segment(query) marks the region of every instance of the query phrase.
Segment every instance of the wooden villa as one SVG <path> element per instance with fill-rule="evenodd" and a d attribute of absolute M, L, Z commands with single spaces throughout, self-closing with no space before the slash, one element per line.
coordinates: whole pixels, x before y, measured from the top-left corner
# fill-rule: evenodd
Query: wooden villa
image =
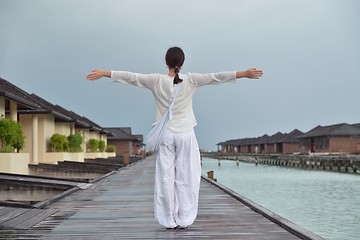
<path fill-rule="evenodd" d="M 133 135 L 131 129 L 132 128 L 126 127 L 128 128 L 112 127 L 108 127 L 104 129 L 111 133 L 111 136 L 108 136 L 108 143 L 115 146 L 116 148 L 116 156 L 123 156 L 124 154 L 135 155 L 142 155 L 143 157 L 144 152 L 143 135 Z"/>
<path fill-rule="evenodd" d="M 351 125 L 346 123 L 337 124 L 326 126 L 318 126 L 314 128 L 308 132 L 297 137 L 300 139 L 302 148 L 307 152 L 314 153 L 360 153 L 360 129 L 359 124 L 355 124 Z"/>
<path fill-rule="evenodd" d="M 331 154 L 338 153 L 360 153 L 360 124 L 351 124 L 343 123 L 326 126 L 318 126 L 308 132 L 304 133 L 296 129 L 289 133 L 284 133 L 278 132 L 273 135 L 269 136 L 265 134 L 261 137 L 253 138 L 234 139 L 218 143 L 218 151 L 223 153 L 266 154 L 290 154 L 327 153 Z"/>
<path fill-rule="evenodd" d="M 58 105 L 53 104 L 35 94 L 30 94 L 21 89 L 4 79 L 0 78 L 0 117 L 13 120 L 19 122 L 23 130 L 25 137 L 25 148 L 19 153 L 0 153 L 0 172 L 28 174 L 28 164 L 45 163 L 56 164 L 58 161 L 67 160 L 83 162 L 87 158 L 105 158 L 115 156 L 115 153 L 99 152 L 90 152 L 87 147 L 88 140 L 95 139 L 99 141 L 103 141 L 108 145 L 108 138 L 113 134 L 84 116 L 81 116 Z M 67 152 L 53 152 L 50 146 L 50 137 L 56 133 L 67 136 L 71 134 L 80 133 L 83 137 L 82 152 L 73 153 Z M 142 141 L 142 137 L 137 137 L 138 141 Z M 122 151 L 120 147 L 117 151 Z"/>

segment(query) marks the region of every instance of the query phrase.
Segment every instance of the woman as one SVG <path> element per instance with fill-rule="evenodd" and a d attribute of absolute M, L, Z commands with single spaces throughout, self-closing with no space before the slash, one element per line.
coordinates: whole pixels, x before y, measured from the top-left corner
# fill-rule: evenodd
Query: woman
<path fill-rule="evenodd" d="M 197 216 L 201 171 L 200 155 L 197 140 L 193 128 L 197 125 L 192 106 L 192 97 L 195 91 L 200 87 L 206 85 L 232 82 L 239 78 L 246 78 L 257 79 L 262 76 L 262 71 L 254 68 L 245 71 L 227 72 L 222 72 L 210 74 L 200 74 L 190 73 L 183 75 L 178 75 L 183 65 L 185 58 L 184 52 L 178 47 L 173 47 L 168 49 L 165 58 L 168 69 L 168 74 L 142 74 L 123 71 L 113 71 L 98 69 L 93 70 L 87 77 L 88 80 L 95 80 L 105 77 L 109 77 L 115 82 L 126 83 L 141 87 L 147 88 L 152 91 L 156 104 L 156 116 L 158 121 L 165 114 L 174 96 L 176 84 L 181 84 L 181 88 L 176 98 L 173 110 L 173 117 L 169 124 L 162 144 L 156 156 L 155 191 L 154 210 L 156 220 L 162 225 L 169 229 L 176 228 L 185 228 L 192 224 Z"/>

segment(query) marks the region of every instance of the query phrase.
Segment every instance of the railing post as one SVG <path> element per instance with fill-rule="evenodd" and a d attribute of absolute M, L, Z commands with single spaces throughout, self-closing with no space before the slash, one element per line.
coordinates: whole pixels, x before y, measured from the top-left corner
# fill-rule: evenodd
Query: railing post
<path fill-rule="evenodd" d="M 207 173 L 207 177 L 210 179 L 214 179 L 214 171 L 210 170 L 212 171 L 208 171 Z"/>

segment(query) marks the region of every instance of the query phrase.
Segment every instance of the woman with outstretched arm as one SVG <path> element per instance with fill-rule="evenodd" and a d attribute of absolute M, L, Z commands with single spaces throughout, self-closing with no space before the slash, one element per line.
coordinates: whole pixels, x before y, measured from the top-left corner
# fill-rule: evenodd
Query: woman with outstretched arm
<path fill-rule="evenodd" d="M 156 163 L 154 205 L 155 218 L 160 224 L 169 229 L 185 228 L 194 223 L 197 214 L 201 172 L 200 153 L 196 137 L 194 132 L 194 128 L 197 124 L 192 105 L 192 99 L 193 95 L 198 88 L 205 85 L 218 84 L 233 82 L 240 78 L 258 79 L 263 75 L 262 71 L 252 68 L 244 71 L 222 72 L 207 74 L 195 74 L 197 73 L 179 74 L 185 60 L 185 53 L 178 47 L 170 47 L 167 52 L 165 58 L 168 69 L 168 74 L 143 74 L 124 71 L 114 71 L 98 69 L 94 69 L 87 76 L 88 80 L 97 80 L 103 77 L 107 77 L 116 82 L 130 84 L 141 87 L 147 88 L 152 91 L 156 105 L 156 119 L 158 120 L 166 113 L 175 93 L 175 88 L 177 84 L 181 84 L 179 93 L 176 97 L 173 109 L 173 117 L 169 123 L 162 143 L 156 155 Z"/>

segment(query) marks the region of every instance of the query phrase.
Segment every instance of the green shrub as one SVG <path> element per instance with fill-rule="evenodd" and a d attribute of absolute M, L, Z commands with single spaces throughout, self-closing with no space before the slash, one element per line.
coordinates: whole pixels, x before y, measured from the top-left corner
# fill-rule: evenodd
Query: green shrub
<path fill-rule="evenodd" d="M 0 119 L 0 136 L 1 148 L 4 149 L 4 148 L 8 150 L 9 150 L 11 146 L 12 148 L 17 150 L 17 152 L 18 152 L 24 148 L 25 144 L 25 138 L 21 125 L 16 121 L 9 119 Z"/>
<path fill-rule="evenodd" d="M 63 152 L 68 151 L 69 143 L 68 138 L 64 135 L 60 135 L 62 134 L 54 133 L 50 139 L 50 143 L 53 150 L 54 151 L 59 152 Z"/>
<path fill-rule="evenodd" d="M 98 144 L 99 144 L 98 147 L 100 152 L 104 152 L 105 150 L 106 144 L 105 146 L 105 141 L 101 140 L 100 140 Z"/>
<path fill-rule="evenodd" d="M 0 148 L 0 153 L 14 153 L 15 149 L 11 146 L 7 145 Z"/>
<path fill-rule="evenodd" d="M 106 152 L 116 152 L 116 146 L 114 145 L 107 145 L 106 150 Z"/>
<path fill-rule="evenodd" d="M 88 144 L 88 148 L 89 148 L 91 152 L 97 152 L 97 151 L 99 147 L 99 141 L 96 139 L 89 139 Z"/>
<path fill-rule="evenodd" d="M 72 152 L 82 152 L 81 144 L 83 143 L 83 137 L 80 133 L 76 133 L 74 134 L 70 134 L 68 137 L 69 147 L 69 151 Z"/>

